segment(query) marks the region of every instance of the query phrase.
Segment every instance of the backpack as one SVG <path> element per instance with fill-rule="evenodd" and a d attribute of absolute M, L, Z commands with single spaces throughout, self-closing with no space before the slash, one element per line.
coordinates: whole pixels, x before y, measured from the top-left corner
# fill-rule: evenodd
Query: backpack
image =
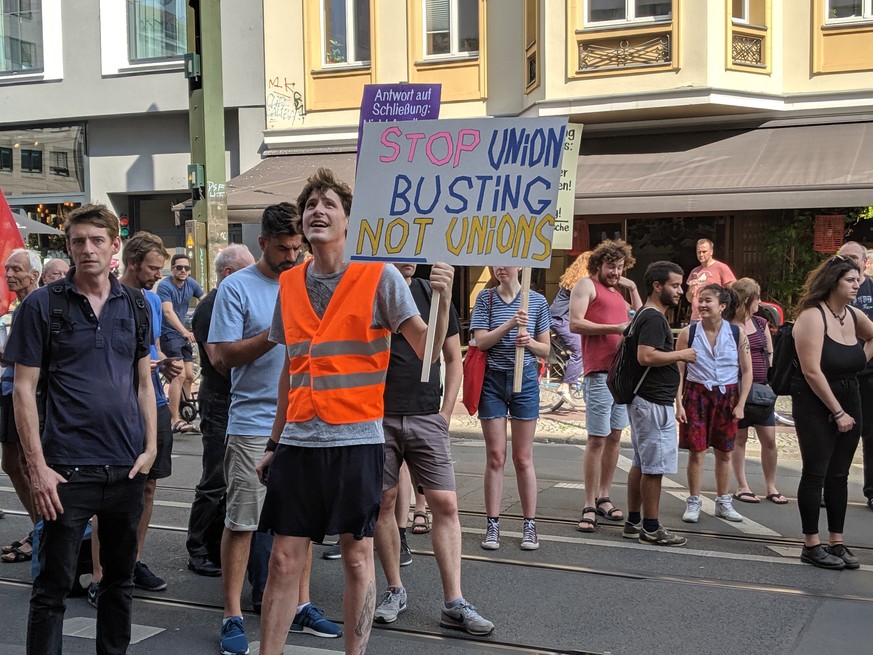
<path fill-rule="evenodd" d="M 774 392 L 778 395 L 789 395 L 792 381 L 799 371 L 799 366 L 793 334 L 793 322 L 785 322 L 777 331 L 773 338 L 773 351 L 772 364 L 768 371 L 768 381 Z"/>
<path fill-rule="evenodd" d="M 628 343 L 633 334 L 633 329 L 639 317 L 648 307 L 643 307 L 636 315 L 625 330 L 622 339 L 610 365 L 607 375 L 606 384 L 616 404 L 627 404 L 631 402 L 645 379 L 651 367 L 646 367 L 639 379 L 635 379 L 636 346 Z"/>

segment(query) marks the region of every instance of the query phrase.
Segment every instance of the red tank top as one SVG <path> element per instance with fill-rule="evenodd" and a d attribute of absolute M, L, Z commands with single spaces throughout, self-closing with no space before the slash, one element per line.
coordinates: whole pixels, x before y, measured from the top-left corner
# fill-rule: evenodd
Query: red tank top
<path fill-rule="evenodd" d="M 591 279 L 595 289 L 595 296 L 589 303 L 585 319 L 598 324 L 618 324 L 627 322 L 629 319 L 627 303 L 619 290 L 605 286 L 592 277 Z M 582 356 L 585 375 L 608 371 L 609 367 L 622 339 L 621 333 L 595 336 L 582 335 Z"/>

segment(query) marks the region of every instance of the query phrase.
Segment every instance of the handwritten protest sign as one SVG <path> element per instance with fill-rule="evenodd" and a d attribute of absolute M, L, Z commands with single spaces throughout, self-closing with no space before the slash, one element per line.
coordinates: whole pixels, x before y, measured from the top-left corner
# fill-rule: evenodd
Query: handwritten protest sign
<path fill-rule="evenodd" d="M 347 260 L 433 263 L 439 261 L 460 265 L 496 264 L 541 267 L 549 266 L 567 120 L 559 118 L 531 119 L 476 119 L 375 123 L 365 123 L 359 152 L 356 192 L 352 207 L 345 256 Z"/>
<path fill-rule="evenodd" d="M 554 249 L 572 250 L 576 178 L 579 152 L 583 125 L 579 124 L 569 124 L 566 131 L 559 186 L 559 194 L 555 228 L 552 244 Z"/>

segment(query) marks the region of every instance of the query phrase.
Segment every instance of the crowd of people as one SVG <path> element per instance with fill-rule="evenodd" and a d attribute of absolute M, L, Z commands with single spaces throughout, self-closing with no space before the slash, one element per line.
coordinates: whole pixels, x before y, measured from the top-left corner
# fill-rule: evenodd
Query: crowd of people
<path fill-rule="evenodd" d="M 3 467 L 40 538 L 27 633 L 27 653 L 61 654 L 65 598 L 74 584 L 79 546 L 87 524 L 93 525 L 93 571 L 87 599 L 96 607 L 98 652 L 124 653 L 129 645 L 133 587 L 160 592 L 168 584 L 142 560 L 158 480 L 171 476 L 173 436 L 198 429 L 180 415 L 180 400 L 193 379 L 194 345 L 199 349 L 202 472 L 191 508 L 186 543 L 192 573 L 222 578 L 224 617 L 218 631 L 220 653 L 238 655 L 250 652 L 242 606 L 245 579 L 251 583 L 251 606 L 260 617 L 261 654 L 281 654 L 289 632 L 344 639 L 346 653 L 365 653 L 373 622 L 395 623 L 410 603 L 400 569 L 411 561 L 406 539 L 411 484 L 417 493 L 415 532 L 430 532 L 443 593 L 438 622 L 443 627 L 489 636 L 495 628 L 462 591 L 461 534 L 449 431 L 462 379 L 461 328 L 451 301 L 453 267 L 434 263 L 427 280 L 415 277 L 416 266 L 348 263 L 343 260 L 352 193 L 330 170 L 318 169 L 294 202 L 269 206 L 263 213 L 257 261 L 244 245 L 227 246 L 214 261 L 219 286 L 207 294 L 193 279 L 186 255 L 169 255 L 159 237 L 142 231 L 121 242 L 117 218 L 103 205 L 86 205 L 71 212 L 64 226 L 73 268 L 43 266 L 34 252 L 15 250 L 5 263 L 6 283 L 20 300 L 4 351 L 0 434 Z M 642 293 L 626 273 L 636 262 L 629 243 L 605 240 L 568 267 L 552 305 L 534 290 L 525 299 L 517 266 L 492 266 L 494 283 L 476 297 L 469 329 L 487 359 L 478 412 L 486 448 L 484 487 L 486 519 L 480 547 L 491 552 L 501 547 L 500 519 L 508 439 L 523 515 L 521 551 L 537 550 L 537 484 L 533 448 L 539 404 L 538 360 L 548 357 L 553 328 L 571 355 L 560 390 L 572 406 L 571 386 L 581 385 L 586 413 L 587 443 L 582 468 L 584 496 L 576 530 L 593 534 L 602 520 L 623 524 L 622 537 L 655 546 L 682 546 L 687 540 L 661 524 L 661 478 L 678 473 L 678 450 L 688 451 L 685 522 L 697 522 L 702 511 L 730 522 L 744 520 L 733 503 L 790 502 L 778 489 L 774 406 L 752 411 L 750 397 L 767 384 L 774 346 L 768 323 L 757 316 L 762 287 L 714 259 L 714 243 L 702 238 L 696 248 L 699 264 L 687 278 L 675 262 L 653 261 L 644 272 Z M 795 316 L 796 371 L 790 387 L 803 466 L 797 497 L 804 543 L 801 560 L 823 569 L 858 568 L 859 561 L 843 541 L 849 467 L 860 439 L 865 444 L 864 494 L 873 510 L 873 282 L 864 275 L 867 251 L 851 241 L 811 272 Z M 311 546 L 335 535 L 345 578 L 342 628 L 311 603 Z M 624 511 L 610 498 L 624 431 L 629 425 L 633 456 Z M 630 353 L 633 399 L 619 404 L 610 389 L 609 370 L 619 351 Z M 749 485 L 744 464 L 750 426 L 761 443 L 762 498 Z M 4 547 L 3 562 L 27 561 L 33 556 L 32 533 Z M 702 495 L 702 461 L 711 447 L 715 458 L 715 500 Z M 676 333 L 670 323 L 684 296 L 692 303 L 692 322 Z M 429 331 L 434 342 L 429 381 L 420 381 Z M 374 546 L 388 585 L 380 594 L 376 586 Z M 828 539 L 819 538 L 820 507 L 826 507 Z M 433 299 L 440 298 L 434 326 L 425 323 Z M 120 253 L 121 279 L 111 275 L 112 261 Z M 522 351 L 521 381 L 516 381 L 516 357 Z M 187 311 L 199 299 L 188 330 Z M 172 275 L 161 279 L 168 258 Z"/>

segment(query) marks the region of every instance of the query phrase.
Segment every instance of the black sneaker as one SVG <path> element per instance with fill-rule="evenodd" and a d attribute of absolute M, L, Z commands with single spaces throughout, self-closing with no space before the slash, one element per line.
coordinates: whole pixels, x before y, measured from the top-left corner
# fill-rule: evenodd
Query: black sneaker
<path fill-rule="evenodd" d="M 826 569 L 839 570 L 846 567 L 846 562 L 838 556 L 830 553 L 820 544 L 813 547 L 803 546 L 802 553 L 800 558 L 802 562 L 810 564 L 817 567 Z"/>
<path fill-rule="evenodd" d="M 87 599 L 88 603 L 96 609 L 98 606 L 99 582 L 93 581 L 88 585 L 87 594 Z"/>
<path fill-rule="evenodd" d="M 852 570 L 860 568 L 860 562 L 856 556 L 842 543 L 824 547 L 828 553 L 841 559 L 845 564 L 845 568 Z"/>
<path fill-rule="evenodd" d="M 412 557 L 410 549 L 407 542 L 406 535 L 402 534 L 400 538 L 400 547 L 399 566 L 404 567 L 412 564 Z"/>
<path fill-rule="evenodd" d="M 326 560 L 334 560 L 341 559 L 342 556 L 339 544 L 338 543 L 325 550 L 322 555 L 322 558 Z"/>
<path fill-rule="evenodd" d="M 135 564 L 133 580 L 135 587 L 149 591 L 161 591 L 166 589 L 167 585 L 166 581 L 154 574 L 145 563 L 139 561 Z"/>

